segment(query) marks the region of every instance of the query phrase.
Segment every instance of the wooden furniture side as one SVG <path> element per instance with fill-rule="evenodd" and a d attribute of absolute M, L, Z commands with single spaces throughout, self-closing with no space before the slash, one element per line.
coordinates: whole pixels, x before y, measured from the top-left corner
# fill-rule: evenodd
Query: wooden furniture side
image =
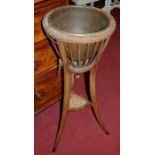
<path fill-rule="evenodd" d="M 109 133 L 103 122 L 101 117 L 99 113 L 99 109 L 97 104 L 96 91 L 96 77 L 97 65 L 109 41 L 111 36 L 115 29 L 116 23 L 114 19 L 110 14 L 95 8 L 91 7 L 82 7 L 88 9 L 99 14 L 106 16 L 108 21 L 107 27 L 104 28 L 93 33 L 88 33 L 81 36 L 77 34 L 72 34 L 66 31 L 66 33 L 62 33 L 58 28 L 56 29 L 54 25 L 49 22 L 49 19 L 51 19 L 53 13 L 55 16 L 55 12 L 61 16 L 63 11 L 72 8 L 78 8 L 80 7 L 74 6 L 65 6 L 55 11 L 51 12 L 44 17 L 43 22 L 43 26 L 51 41 L 54 44 L 58 46 L 58 52 L 62 60 L 64 73 L 64 85 L 62 110 L 61 111 L 59 125 L 56 136 L 53 148 L 53 152 L 55 151 L 60 141 L 65 124 L 66 119 L 69 112 L 73 110 L 78 110 L 85 107 L 90 106 L 95 117 L 99 125 L 108 136 Z M 74 78 L 76 73 L 77 74 L 86 72 L 89 71 L 89 87 L 90 101 L 87 101 L 75 93 L 73 93 Z M 88 54 L 91 50 L 91 44 L 95 44 L 92 49 L 93 49 L 89 56 Z M 60 26 L 66 24 L 66 22 L 60 23 Z M 76 49 L 75 51 L 72 44 L 76 45 Z M 90 16 L 95 20 L 96 16 Z M 83 50 L 83 44 L 87 44 Z M 84 55 L 81 54 L 84 50 Z M 55 23 L 54 19 L 52 22 Z M 65 21 L 65 17 L 63 20 Z"/>
<path fill-rule="evenodd" d="M 53 104 L 59 99 L 61 98 L 61 76 L 57 72 L 58 65 L 57 64 L 58 60 L 46 36 L 43 31 L 42 26 L 42 19 L 45 14 L 49 11 L 57 7 L 59 7 L 68 4 L 68 0 L 34 0 L 34 108 L 35 114 L 43 110 L 49 106 Z"/>

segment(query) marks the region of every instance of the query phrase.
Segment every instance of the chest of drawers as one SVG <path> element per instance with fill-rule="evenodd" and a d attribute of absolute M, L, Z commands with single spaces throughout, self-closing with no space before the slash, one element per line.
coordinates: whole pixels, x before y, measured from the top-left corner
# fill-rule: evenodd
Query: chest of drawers
<path fill-rule="evenodd" d="M 35 114 L 36 114 L 51 105 L 54 104 L 57 100 L 61 98 L 61 89 L 62 91 L 61 84 L 62 80 L 61 79 L 61 75 L 58 74 L 58 59 L 56 55 L 52 49 L 50 44 L 46 36 L 43 31 L 41 22 L 44 15 L 51 10 L 57 7 L 63 6 L 68 4 L 68 0 L 34 0 L 34 108 Z"/>

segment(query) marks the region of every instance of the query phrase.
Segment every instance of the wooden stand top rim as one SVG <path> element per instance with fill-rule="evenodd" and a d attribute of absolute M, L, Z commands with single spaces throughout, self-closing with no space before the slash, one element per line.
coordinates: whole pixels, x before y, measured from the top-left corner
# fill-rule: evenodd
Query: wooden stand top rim
<path fill-rule="evenodd" d="M 47 35 L 50 39 L 50 37 L 62 42 L 75 43 L 91 43 L 103 40 L 109 36 L 113 33 L 116 27 L 116 23 L 115 20 L 111 14 L 107 12 L 97 8 L 88 6 L 75 6 L 69 5 L 67 6 L 63 6 L 50 11 L 43 17 L 43 22 L 42 20 L 43 27 L 46 32 Z M 87 8 L 85 9 L 95 10 L 97 12 L 101 13 L 106 16 L 109 20 L 110 23 L 109 24 L 107 28 L 96 32 L 84 34 L 77 34 L 66 32 L 57 28 L 54 26 L 50 24 L 48 19 L 50 15 L 56 11 L 65 8 Z"/>

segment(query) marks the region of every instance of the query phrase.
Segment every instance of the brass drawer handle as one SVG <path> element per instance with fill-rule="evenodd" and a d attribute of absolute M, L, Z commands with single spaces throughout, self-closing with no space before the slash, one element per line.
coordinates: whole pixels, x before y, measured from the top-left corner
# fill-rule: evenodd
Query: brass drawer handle
<path fill-rule="evenodd" d="M 34 62 L 34 68 L 36 71 L 39 67 L 39 63 L 38 62 Z"/>
<path fill-rule="evenodd" d="M 40 92 L 36 92 L 35 95 L 38 100 L 41 100 L 43 96 L 44 95 Z"/>

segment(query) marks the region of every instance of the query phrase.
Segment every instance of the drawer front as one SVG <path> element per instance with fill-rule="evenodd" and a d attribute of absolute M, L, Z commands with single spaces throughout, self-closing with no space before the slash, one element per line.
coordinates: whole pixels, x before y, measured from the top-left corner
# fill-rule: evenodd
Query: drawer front
<path fill-rule="evenodd" d="M 36 45 L 35 43 L 34 50 L 35 50 L 34 55 L 34 72 L 35 76 L 39 74 L 49 70 L 55 67 L 56 67 L 57 63 L 57 58 L 55 54 L 52 49 L 51 45 L 49 44 L 48 40 L 44 40 L 40 42 L 39 41 Z"/>
<path fill-rule="evenodd" d="M 42 3 L 37 4 L 39 5 L 35 5 L 36 7 L 34 17 L 34 41 L 35 43 L 45 39 L 46 37 L 46 36 L 43 31 L 42 26 L 42 19 L 45 14 L 54 8 L 59 7 L 63 5 L 64 5 L 64 1 L 59 1 L 57 0 L 49 1 L 48 0 Z"/>
<path fill-rule="evenodd" d="M 46 36 L 43 31 L 42 26 L 42 19 L 45 14 L 51 10 L 58 7 L 68 4 L 68 0 L 34 0 L 35 3 L 34 8 L 34 59 L 34 72 L 35 76 L 34 85 L 34 106 L 35 114 L 52 104 L 54 104 L 55 100 L 56 100 L 60 99 L 61 93 L 61 76 L 57 74 L 57 58 L 50 45 Z"/>
<path fill-rule="evenodd" d="M 34 4 L 35 4 L 42 2 L 47 0 L 34 0 Z"/>
<path fill-rule="evenodd" d="M 35 110 L 35 111 L 42 107 L 43 105 L 44 107 L 49 104 L 49 102 L 53 101 L 60 97 L 61 91 L 61 75 L 60 77 L 57 73 L 57 69 L 55 69 L 51 71 L 46 74 L 45 74 L 41 77 L 37 79 L 35 79 L 34 88 L 35 88 L 34 93 Z"/>

